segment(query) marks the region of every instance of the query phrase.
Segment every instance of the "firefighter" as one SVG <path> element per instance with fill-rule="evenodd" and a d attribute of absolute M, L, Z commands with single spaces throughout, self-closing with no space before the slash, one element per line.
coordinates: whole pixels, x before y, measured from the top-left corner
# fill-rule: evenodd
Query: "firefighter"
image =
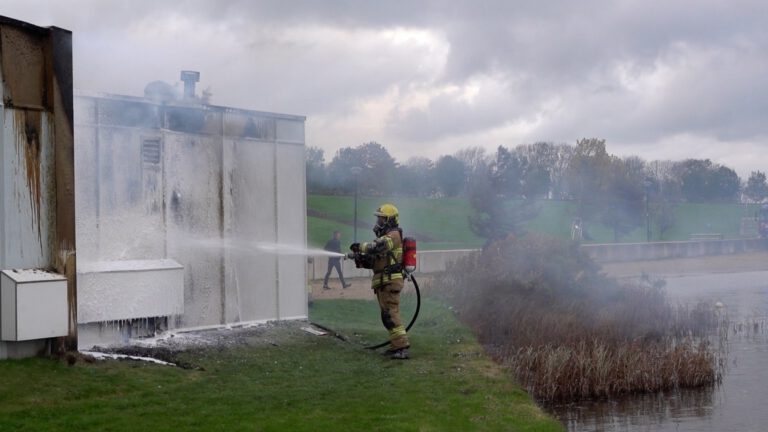
<path fill-rule="evenodd" d="M 404 286 L 404 281 L 402 263 L 403 250 L 402 245 L 402 231 L 399 226 L 399 216 L 397 208 L 391 204 L 387 203 L 380 206 L 373 214 L 378 218 L 373 230 L 377 238 L 371 242 L 351 244 L 350 248 L 358 260 L 362 261 L 362 267 L 373 269 L 372 287 L 376 295 L 380 308 L 382 323 L 389 333 L 390 346 L 385 354 L 394 359 L 408 359 L 410 346 L 405 327 L 400 316 L 400 294 Z"/>

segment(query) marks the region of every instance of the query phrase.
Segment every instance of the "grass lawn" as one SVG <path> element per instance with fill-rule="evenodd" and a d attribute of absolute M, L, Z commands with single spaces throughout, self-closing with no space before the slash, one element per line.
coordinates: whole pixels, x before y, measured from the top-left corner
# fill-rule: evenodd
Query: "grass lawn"
<path fill-rule="evenodd" d="M 73 367 L 59 360 L 41 359 L 0 361 L 0 430 L 139 431 L 468 431 L 472 430 L 525 431 L 562 431 L 561 425 L 545 415 L 500 367 L 488 360 L 467 329 L 459 324 L 445 308 L 428 302 L 412 334 L 413 342 L 412 361 L 393 361 L 361 348 L 360 342 L 381 338 L 385 331 L 369 318 L 378 311 L 372 301 L 326 300 L 313 303 L 311 318 L 350 336 L 349 343 L 330 336 L 317 337 L 300 330 L 300 324 L 280 324 L 251 337 L 246 329 L 236 342 L 182 353 L 179 358 L 200 366 L 205 370 L 190 370 L 135 362 L 105 361 L 91 364 L 79 361 Z"/>
<path fill-rule="evenodd" d="M 721 233 L 727 238 L 739 238 L 741 217 L 754 217 L 759 205 L 753 205 L 699 204 L 691 203 L 675 206 L 675 212 L 676 224 L 665 234 L 665 238 L 674 239 L 688 239 L 691 234 L 704 233 Z"/>
<path fill-rule="evenodd" d="M 415 235 L 419 241 L 419 248 L 425 250 L 432 250 L 480 247 L 484 240 L 476 236 L 468 229 L 467 223 L 470 211 L 464 199 L 458 198 L 426 199 L 417 198 L 391 197 L 380 198 L 360 197 L 358 201 L 358 240 L 367 241 L 374 237 L 371 229 L 375 222 L 373 213 L 378 206 L 386 202 L 393 202 L 397 206 L 406 235 Z M 346 245 L 353 242 L 354 201 L 352 197 L 311 195 L 307 199 L 307 207 L 317 215 L 308 217 L 308 244 L 321 248 L 329 238 L 333 230 L 340 230 L 342 234 L 342 243 Z"/>
<path fill-rule="evenodd" d="M 465 198 L 442 198 L 436 199 L 389 197 L 376 198 L 360 197 L 358 204 L 358 217 L 363 225 L 358 228 L 358 239 L 366 240 L 372 236 L 370 229 L 374 221 L 371 214 L 377 206 L 384 202 L 394 202 L 401 213 L 401 221 L 407 232 L 416 234 L 420 249 L 429 250 L 472 248 L 480 247 L 485 241 L 474 235 L 469 228 L 468 221 L 471 210 Z M 691 234 L 706 233 L 721 233 L 726 238 L 739 238 L 741 217 L 753 217 L 758 206 L 747 206 L 736 204 L 706 204 L 684 203 L 674 206 L 675 224 L 660 240 L 658 227 L 652 219 L 652 241 L 673 241 L 688 240 Z M 314 213 L 308 219 L 309 245 L 323 246 L 333 230 L 342 230 L 343 244 L 352 243 L 353 197 L 343 196 L 309 195 L 307 199 L 307 208 Z M 537 201 L 538 215 L 526 224 L 527 230 L 561 238 L 569 238 L 571 222 L 575 213 L 576 202 L 546 200 Z M 590 222 L 587 227 L 592 243 L 613 243 L 613 233 L 610 228 L 598 222 Z M 644 223 L 621 238 L 621 242 L 646 242 L 646 229 Z"/>

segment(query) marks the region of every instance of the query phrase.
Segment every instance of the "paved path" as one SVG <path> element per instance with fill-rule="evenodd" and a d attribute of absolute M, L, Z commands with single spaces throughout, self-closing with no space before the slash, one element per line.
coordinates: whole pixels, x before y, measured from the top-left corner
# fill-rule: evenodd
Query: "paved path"
<path fill-rule="evenodd" d="M 611 276 L 622 278 L 627 277 L 636 277 L 645 273 L 651 276 L 672 276 L 695 275 L 718 273 L 727 273 L 764 271 L 768 270 L 768 252 L 751 252 L 749 253 L 677 259 L 629 262 L 605 263 L 602 266 L 604 272 Z"/>
<path fill-rule="evenodd" d="M 311 281 L 311 295 L 312 299 L 354 299 L 375 300 L 376 298 L 371 287 L 371 277 L 346 279 L 346 282 L 352 284 L 350 288 L 342 289 L 338 278 L 332 277 L 329 281 L 330 290 L 322 290 L 323 280 Z M 427 274 L 417 274 L 415 275 L 422 291 L 426 286 L 430 278 Z M 333 276 L 337 275 L 334 271 Z"/>
<path fill-rule="evenodd" d="M 350 299 L 359 299 L 376 300 L 371 287 L 371 282 L 370 278 L 360 278 L 346 279 L 346 283 L 352 283 L 351 287 L 344 289 L 341 288 L 341 284 L 338 278 L 332 276 L 329 281 L 330 290 L 322 290 L 323 280 L 311 281 L 311 295 L 313 299 L 335 299 L 339 298 Z M 334 271 L 333 276 L 337 276 Z"/>

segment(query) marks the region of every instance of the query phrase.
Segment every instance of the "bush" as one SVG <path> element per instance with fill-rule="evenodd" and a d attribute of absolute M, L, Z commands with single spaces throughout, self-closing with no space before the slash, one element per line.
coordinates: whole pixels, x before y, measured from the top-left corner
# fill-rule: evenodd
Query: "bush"
<path fill-rule="evenodd" d="M 450 270 L 434 279 L 434 289 L 475 332 L 480 340 L 498 360 L 510 365 L 521 382 L 538 398 L 546 400 L 568 400 L 709 384 L 720 380 L 717 358 L 701 338 L 716 324 L 714 312 L 704 304 L 691 309 L 669 306 L 662 283 L 647 280 L 637 284 L 622 284 L 601 274 L 598 266 L 574 244 L 547 237 L 528 236 L 495 242 L 482 251 L 458 261 Z"/>

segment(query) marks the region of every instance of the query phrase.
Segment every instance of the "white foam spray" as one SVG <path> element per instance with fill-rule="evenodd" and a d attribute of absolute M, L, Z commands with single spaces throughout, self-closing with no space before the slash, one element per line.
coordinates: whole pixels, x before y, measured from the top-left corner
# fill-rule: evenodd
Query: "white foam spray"
<path fill-rule="evenodd" d="M 315 256 L 344 257 L 344 254 L 324 250 L 317 248 L 308 248 L 302 245 L 283 244 L 275 243 L 250 241 L 241 239 L 223 238 L 205 238 L 183 237 L 175 240 L 182 246 L 194 248 L 219 250 L 224 249 L 247 253 L 266 253 L 279 255 L 306 256 L 314 257 Z"/>

